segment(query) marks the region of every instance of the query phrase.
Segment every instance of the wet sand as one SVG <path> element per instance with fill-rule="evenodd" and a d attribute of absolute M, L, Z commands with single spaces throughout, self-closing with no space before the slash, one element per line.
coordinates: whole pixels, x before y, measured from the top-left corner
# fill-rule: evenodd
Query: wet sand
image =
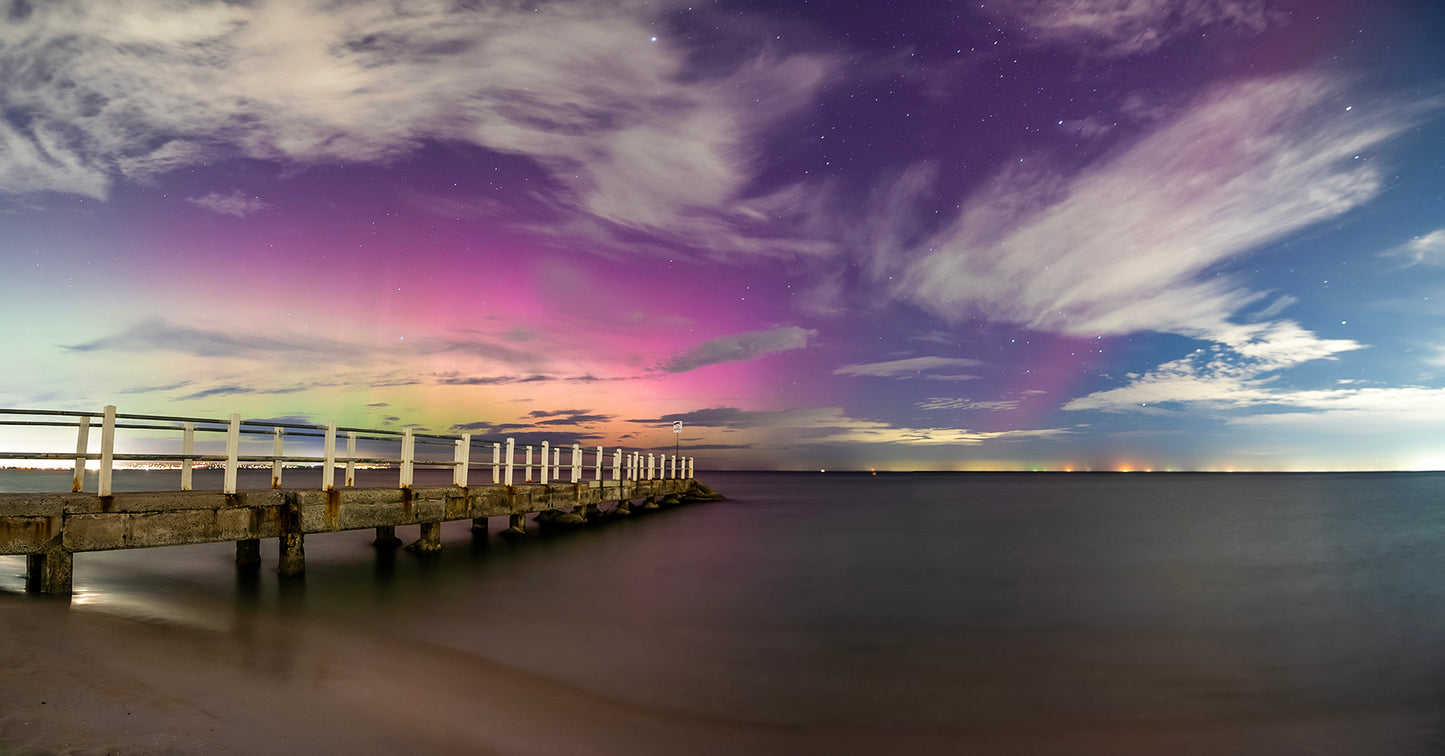
<path fill-rule="evenodd" d="M 1439 717 L 1431 708 L 1340 712 L 1334 717 L 1156 721 L 1151 723 L 1014 721 L 996 728 L 925 731 L 895 728 L 794 726 L 704 717 L 658 702 L 654 708 L 609 701 L 583 690 L 479 656 L 459 656 L 454 650 L 369 636 L 364 628 L 322 627 L 288 618 L 238 614 L 235 624 L 223 629 L 191 628 L 112 615 L 59 600 L 0 594 L 0 752 L 19 754 L 319 753 L 595 754 L 974 753 L 1368 753 L 1403 730 L 1429 728 Z"/>

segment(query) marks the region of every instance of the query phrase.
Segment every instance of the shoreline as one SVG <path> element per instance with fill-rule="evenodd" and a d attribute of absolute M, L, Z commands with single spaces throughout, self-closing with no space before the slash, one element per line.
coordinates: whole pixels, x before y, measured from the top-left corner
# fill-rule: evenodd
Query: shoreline
<path fill-rule="evenodd" d="M 405 750 L 443 754 L 669 754 L 689 751 L 722 754 L 934 753 L 944 751 L 1150 754 L 1161 751 L 1204 754 L 1244 748 L 1286 749 L 1307 742 L 1377 746 L 1403 730 L 1426 732 L 1439 718 L 1427 701 L 1415 709 L 1345 712 L 1329 717 L 1237 717 L 1215 722 L 1186 718 L 1170 722 L 1076 722 L 1060 728 L 1013 726 L 943 730 L 770 724 L 710 717 L 681 710 L 610 700 L 551 678 L 428 644 L 393 644 L 355 630 L 240 612 L 231 627 L 221 632 L 116 616 L 55 600 L 0 594 L 0 664 L 6 683 L 0 687 L 0 751 L 22 753 L 182 754 L 187 753 L 393 753 Z M 1377 727 L 1383 742 L 1368 734 Z"/>

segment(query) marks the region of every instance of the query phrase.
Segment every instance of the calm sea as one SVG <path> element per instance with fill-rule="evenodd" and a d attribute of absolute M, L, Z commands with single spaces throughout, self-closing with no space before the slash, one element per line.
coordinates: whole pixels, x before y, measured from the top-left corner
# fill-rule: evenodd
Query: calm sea
<path fill-rule="evenodd" d="M 287 634 L 344 635 L 352 656 L 327 662 L 340 667 L 423 646 L 455 670 L 437 684 L 466 688 L 466 664 L 479 663 L 711 733 L 696 752 L 870 752 L 894 742 L 897 752 L 942 753 L 1196 752 L 1203 753 L 1445 753 L 1445 474 L 996 474 L 700 473 L 728 502 L 675 508 L 591 528 L 506 541 L 495 535 L 476 539 L 465 522 L 446 525 L 441 555 L 378 557 L 366 532 L 307 536 L 305 583 L 289 587 L 274 576 L 276 544 L 264 543 L 260 578 L 237 579 L 229 544 L 76 555 L 72 616 L 106 615 L 175 637 L 175 655 L 202 654 L 217 673 L 286 691 L 318 674 L 306 656 L 277 652 Z M 594 711 L 614 729 L 597 733 L 596 752 L 674 752 L 652 725 Z M 0 556 L 0 601 L 13 612 L 44 599 L 23 596 L 23 559 Z M 68 490 L 67 474 L 3 471 L 0 491 L 45 485 Z M 118 473 L 117 488 L 171 488 L 170 473 Z M 535 752 L 587 752 L 586 716 L 570 746 L 539 746 Z M 400 699 L 419 694 L 427 683 L 408 678 L 387 693 Z M 568 712 L 553 709 L 534 726 L 570 727 Z M 529 751 L 525 736 L 491 744 L 498 753 Z"/>

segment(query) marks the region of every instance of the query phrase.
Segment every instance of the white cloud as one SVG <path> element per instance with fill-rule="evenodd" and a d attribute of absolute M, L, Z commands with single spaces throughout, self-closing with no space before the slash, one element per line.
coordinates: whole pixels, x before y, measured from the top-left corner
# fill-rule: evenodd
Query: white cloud
<path fill-rule="evenodd" d="M 981 365 L 981 361 L 965 358 L 949 358 L 930 356 L 871 363 L 846 365 L 833 370 L 834 375 L 908 378 L 918 378 L 934 380 L 965 380 L 978 378 L 975 376 L 955 373 L 954 369 Z"/>
<path fill-rule="evenodd" d="M 963 398 L 930 398 L 917 404 L 918 408 L 927 411 L 954 410 L 974 410 L 993 411 L 1012 410 L 1018 408 L 1020 400 L 975 401 Z"/>
<path fill-rule="evenodd" d="M 1012 0 L 1006 3 L 987 3 L 987 12 L 1017 20 L 1042 41 L 1069 44 L 1085 54 L 1105 56 L 1123 56 L 1151 52 L 1177 36 L 1196 34 L 1202 29 L 1224 29 L 1240 35 L 1253 35 L 1264 31 L 1278 16 L 1271 16 L 1264 0 L 1050 0 Z"/>
<path fill-rule="evenodd" d="M 1064 404 L 1064 410 L 1088 410 L 1158 412 L 1187 406 L 1227 411 L 1232 410 L 1272 408 L 1282 411 L 1323 411 L 1347 406 L 1351 399 L 1365 396 L 1382 397 L 1396 389 L 1345 388 L 1324 390 L 1303 390 L 1277 387 L 1280 371 L 1312 360 L 1332 358 L 1336 354 L 1362 347 L 1353 341 L 1320 339 L 1292 322 L 1237 327 L 1237 332 L 1228 335 L 1230 343 L 1199 349 L 1187 356 L 1164 364 L 1144 376 L 1134 376 L 1128 385 L 1083 396 Z"/>
<path fill-rule="evenodd" d="M 1407 115 L 1382 109 L 1372 116 L 1343 110 L 1321 119 L 1320 111 L 1335 108 L 1337 84 L 1319 76 L 1295 75 L 1233 84 L 1212 92 L 1135 143 L 1067 180 L 1023 165 L 998 176 L 995 183 L 966 204 L 952 224 L 916 247 L 929 250 L 914 260 L 895 260 L 883 271 L 892 276 L 894 294 L 956 321 L 976 314 L 1045 331 L 1088 336 L 1154 330 L 1205 338 L 1236 328 L 1229 322 L 1234 312 L 1262 297 L 1223 277 L 1200 278 L 1206 268 L 1358 206 L 1376 196 L 1383 185 L 1379 170 L 1369 161 L 1354 159 L 1410 126 Z"/>
<path fill-rule="evenodd" d="M 270 208 L 269 204 L 255 197 L 247 197 L 239 189 L 227 194 L 222 194 L 218 192 L 212 192 L 200 197 L 186 198 L 188 202 L 215 212 L 241 218 L 253 213 Z"/>
<path fill-rule="evenodd" d="M 662 370 L 672 373 L 684 372 L 710 365 L 731 362 L 747 361 L 776 352 L 805 348 L 810 337 L 816 335 L 816 331 L 794 326 L 787 326 L 769 330 L 740 333 L 709 340 L 681 354 L 677 355 L 660 366 Z"/>
<path fill-rule="evenodd" d="M 0 192 L 57 191 L 104 197 L 112 181 L 144 178 L 209 157 L 232 155 L 305 164 L 329 161 L 385 161 L 407 154 L 427 140 L 456 141 L 533 159 L 563 187 L 559 208 L 575 221 L 676 235 L 711 233 L 722 252 L 809 248 L 750 232 L 761 215 L 775 210 L 779 198 L 741 199 L 753 167 L 753 136 L 780 115 L 800 105 L 825 77 L 831 64 L 811 56 L 758 57 L 725 74 L 698 77 L 686 68 L 689 51 L 661 40 L 651 44 L 654 20 L 670 3 L 626 4 L 565 1 L 534 7 L 494 3 L 467 10 L 444 0 L 329 2 L 179 4 L 165 0 L 127 0 L 110 3 L 62 2 L 33 4 L 29 14 L 0 26 L 0 70 L 5 70 L 7 107 L 28 117 L 25 132 L 0 124 Z"/>
<path fill-rule="evenodd" d="M 1417 237 L 1401 246 L 1383 253 L 1382 256 L 1403 259 L 1402 268 L 1407 268 L 1422 264 L 1431 265 L 1445 265 L 1445 227 Z"/>
<path fill-rule="evenodd" d="M 108 179 L 103 170 L 87 164 L 63 136 L 42 123 L 32 124 L 28 133 L 22 133 L 5 120 L 0 118 L 0 192 L 24 193 L 53 192 L 77 194 L 102 199 L 106 196 Z"/>

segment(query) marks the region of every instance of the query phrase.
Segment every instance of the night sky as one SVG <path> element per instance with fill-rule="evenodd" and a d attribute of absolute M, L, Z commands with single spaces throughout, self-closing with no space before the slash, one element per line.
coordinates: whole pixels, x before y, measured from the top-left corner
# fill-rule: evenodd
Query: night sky
<path fill-rule="evenodd" d="M 699 469 L 1442 469 L 1445 460 L 1445 6 L 1437 0 L 1017 0 L 1010 2 L 231 2 L 11 0 L 0 5 L 0 308 L 7 366 L 0 373 L 0 406 L 297 420 L 670 450 L 674 419 Z"/>

